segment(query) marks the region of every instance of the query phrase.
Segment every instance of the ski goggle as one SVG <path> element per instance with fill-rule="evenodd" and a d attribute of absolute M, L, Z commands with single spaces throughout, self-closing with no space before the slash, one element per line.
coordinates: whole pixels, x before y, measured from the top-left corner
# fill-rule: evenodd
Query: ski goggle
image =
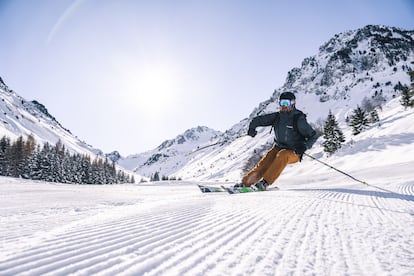
<path fill-rule="evenodd" d="M 282 108 L 283 106 L 287 107 L 292 106 L 294 104 L 294 100 L 285 99 L 281 99 L 279 102 L 279 104 Z"/>

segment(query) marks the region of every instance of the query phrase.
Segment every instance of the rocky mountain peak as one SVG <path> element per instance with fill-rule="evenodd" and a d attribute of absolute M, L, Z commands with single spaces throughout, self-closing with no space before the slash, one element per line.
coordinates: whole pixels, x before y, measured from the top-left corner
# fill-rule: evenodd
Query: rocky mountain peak
<path fill-rule="evenodd" d="M 221 134 L 221 133 L 205 126 L 200 126 L 186 130 L 183 134 L 178 135 L 176 138 L 169 140 L 164 141 L 161 145 L 156 148 L 160 151 L 161 151 L 168 148 L 173 146 L 174 145 L 182 145 L 186 143 L 193 143 L 202 140 L 209 140 Z"/>
<path fill-rule="evenodd" d="M 414 31 L 407 31 L 397 28 L 382 26 L 369 25 L 357 30 L 344 32 L 336 35 L 319 48 L 319 53 L 313 56 L 304 59 L 300 68 L 294 68 L 289 71 L 285 84 L 275 92 L 274 98 L 281 92 L 288 90 L 295 92 L 314 93 L 320 96 L 320 101 L 325 102 L 329 100 L 348 99 L 353 88 L 364 82 L 371 82 L 375 80 L 375 75 L 385 75 L 388 80 L 382 79 L 383 83 L 375 84 L 382 87 L 376 91 L 388 91 L 388 94 L 393 94 L 393 90 L 396 85 L 395 80 L 400 77 L 392 76 L 404 72 L 402 81 L 405 81 L 404 76 L 408 71 L 412 70 L 412 62 L 414 55 Z M 389 86 L 386 90 L 384 86 Z"/>

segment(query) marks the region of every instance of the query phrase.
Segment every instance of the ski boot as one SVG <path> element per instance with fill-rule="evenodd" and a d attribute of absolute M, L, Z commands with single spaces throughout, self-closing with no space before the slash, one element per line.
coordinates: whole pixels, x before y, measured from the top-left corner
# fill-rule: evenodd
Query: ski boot
<path fill-rule="evenodd" d="M 240 182 L 240 183 L 235 184 L 233 187 L 234 188 L 241 188 L 246 187 L 245 184 Z"/>
<path fill-rule="evenodd" d="M 253 186 L 259 191 L 265 191 L 269 185 L 265 179 L 263 179 L 261 180 L 255 184 Z"/>

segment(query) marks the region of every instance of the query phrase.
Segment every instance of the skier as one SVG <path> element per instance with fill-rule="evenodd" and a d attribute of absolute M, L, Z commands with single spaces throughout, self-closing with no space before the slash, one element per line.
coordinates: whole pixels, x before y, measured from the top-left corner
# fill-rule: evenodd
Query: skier
<path fill-rule="evenodd" d="M 267 186 L 272 184 L 281 174 L 287 164 L 295 163 L 302 160 L 302 156 L 307 149 L 310 149 L 317 139 L 316 133 L 313 128 L 309 125 L 306 119 L 306 115 L 301 111 L 295 108 L 296 98 L 292 92 L 285 92 L 280 95 L 279 100 L 280 112 L 271 113 L 253 118 L 249 125 L 248 136 L 255 137 L 257 133 L 256 128 L 260 126 L 272 126 L 275 134 L 274 145 L 258 163 L 254 168 L 243 177 L 241 183 L 234 186 L 237 187 L 249 187 L 253 185 L 259 190 L 266 190 Z"/>

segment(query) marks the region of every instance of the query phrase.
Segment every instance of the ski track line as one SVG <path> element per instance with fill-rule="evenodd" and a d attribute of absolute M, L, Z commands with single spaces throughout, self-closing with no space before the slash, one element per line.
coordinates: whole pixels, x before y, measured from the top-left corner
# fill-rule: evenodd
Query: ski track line
<path fill-rule="evenodd" d="M 399 186 L 397 192 L 400 193 L 401 199 L 403 199 L 404 206 L 405 208 L 404 209 L 414 215 L 414 182 L 410 182 L 412 183 L 407 183 Z"/>
<path fill-rule="evenodd" d="M 387 268 L 397 264 L 402 267 L 405 267 L 404 261 L 401 261 L 414 256 L 414 242 L 406 237 L 412 235 L 412 229 L 414 229 L 414 215 L 409 211 L 414 209 L 414 204 L 413 197 L 408 193 L 412 192 L 412 185 L 404 185 L 406 188 L 399 187 L 399 191 L 406 189 L 407 194 L 400 194 L 393 192 L 387 192 L 379 191 L 372 193 L 374 194 L 366 199 L 369 200 L 376 206 L 378 215 L 377 220 L 371 220 L 371 223 L 376 223 L 379 227 L 383 226 L 382 233 L 380 237 L 377 232 L 370 232 L 373 236 L 377 235 L 379 237 L 373 240 L 374 245 L 372 248 L 373 253 L 377 258 L 384 271 L 390 270 Z M 402 244 L 397 243 L 397 241 L 406 239 L 406 243 Z M 402 210 L 398 212 L 392 210 Z M 390 254 L 390 252 L 395 252 L 395 254 Z"/>
<path fill-rule="evenodd" d="M 65 241 L 64 236 L 55 238 L 50 241 L 52 242 L 59 241 L 65 245 L 57 246 L 57 248 L 53 242 L 51 246 L 45 246 L 39 251 L 33 250 L 24 255 L 13 263 L 6 264 L 6 265 L 13 266 L 20 265 L 19 268 L 21 270 L 10 270 L 7 272 L 13 273 L 17 273 L 23 271 L 27 271 L 29 268 L 27 262 L 32 262 L 33 266 L 38 266 L 43 264 L 41 258 L 42 256 L 35 256 L 37 255 L 45 254 L 43 257 L 49 262 L 53 261 L 55 260 L 49 256 L 54 256 L 56 260 L 53 266 L 49 264 L 50 265 L 43 265 L 43 267 L 35 269 L 30 271 L 30 273 L 34 273 L 51 272 L 54 268 L 70 263 L 71 265 L 71 272 L 75 271 L 73 262 L 76 262 L 76 259 L 65 259 L 65 262 L 58 261 L 61 259 L 70 257 L 72 255 L 58 255 L 60 252 L 52 250 L 61 249 L 65 251 L 63 252 L 78 250 L 76 251 L 77 259 L 81 259 L 93 257 L 95 255 L 100 254 L 105 252 L 99 252 L 91 253 L 88 255 L 79 255 L 81 253 L 80 248 L 84 249 L 86 245 L 85 253 L 96 249 L 91 247 L 87 244 L 78 243 L 80 241 L 89 239 L 81 237 L 77 239 L 73 233 L 69 232 L 68 235 L 69 238 Z M 227 220 L 226 216 L 220 216 L 223 215 L 214 213 L 209 217 L 213 217 L 224 218 L 218 222 L 219 225 L 223 225 L 224 220 L 223 219 Z M 102 240 L 102 237 L 98 236 L 93 244 L 100 243 L 99 248 L 102 248 L 102 242 L 107 242 L 107 239 Z M 117 235 L 106 235 L 113 244 L 119 244 L 120 240 L 114 240 L 113 236 Z M 185 220 L 176 217 L 172 217 L 173 221 L 182 224 Z M 77 243 L 77 246 L 72 248 L 66 243 L 68 240 Z M 251 216 L 244 220 L 250 225 L 242 229 L 247 230 L 251 224 Z M 125 223 L 119 226 L 124 232 L 128 233 Z M 86 233 L 89 238 L 89 233 L 93 230 L 83 229 L 80 234 Z M 217 232 L 221 236 L 226 227 L 222 226 Z M 206 235 L 210 235 L 210 230 L 203 225 L 201 229 L 205 229 Z M 235 221 L 238 221 L 239 219 L 238 215 L 234 214 L 233 217 Z M 158 228 L 159 225 L 154 224 L 150 229 Z M 86 263 L 90 265 L 92 261 L 89 259 Z M 111 265 L 116 264 L 116 261 L 109 262 Z M 180 212 L 181 215 L 188 218 L 188 214 L 182 215 L 182 212 Z M 105 229 L 106 227 L 105 225 L 98 229 Z M 160 219 L 154 218 L 153 221 L 157 221 Z M 205 213 L 205 210 L 201 210 L 203 211 L 199 213 Z M 219 238 L 217 237 L 213 237 L 213 240 Z M 171 237 L 171 233 L 168 233 L 168 236 Z M 113 248 L 109 248 L 108 250 L 113 250 Z M 135 264 L 138 260 L 134 260 Z M 206 225 L 211 225 L 211 221 L 210 223 Z M 197 213 L 198 217 L 201 216 Z M 107 226 L 107 227 L 111 227 L 111 225 Z M 159 240 L 159 237 L 156 239 Z M 107 256 L 104 258 L 107 259 Z M 26 262 L 26 265 L 23 263 Z"/>
<path fill-rule="evenodd" d="M 65 244 L 58 244 L 60 243 L 55 244 L 54 241 L 59 241 L 60 238 L 57 238 L 49 240 L 48 243 L 51 243 L 52 245 L 46 249 L 42 249 L 42 248 L 38 251 L 32 251 L 26 255 L 30 256 L 44 252 L 50 251 L 51 249 L 55 250 L 60 248 L 71 249 L 71 245 L 77 247 L 79 243 L 84 241 L 88 242 L 93 238 L 99 237 L 102 242 L 106 237 L 112 238 L 112 233 L 116 235 L 119 230 L 119 234 L 124 232 L 121 227 L 125 227 L 125 224 L 115 224 L 112 229 L 116 229 L 111 233 L 107 233 L 105 230 L 106 226 L 104 226 L 98 230 L 95 230 L 96 227 L 92 226 L 92 228 L 88 229 L 84 229 L 78 232 L 81 234 L 86 231 L 87 235 L 79 235 L 81 238 L 74 236 L 70 238 L 65 238 Z M 25 255 L 20 256 L 25 258 Z M 99 235 L 102 233 L 102 236 Z M 117 229 L 119 227 L 121 229 Z"/>
<path fill-rule="evenodd" d="M 412 230 L 407 231 L 407 226 L 403 223 L 407 221 L 407 213 L 393 210 L 400 208 L 394 202 L 400 203 L 402 200 L 385 198 L 381 193 L 379 197 L 377 192 L 345 193 L 343 192 L 327 191 L 323 189 L 308 193 L 304 193 L 308 196 L 313 195 L 327 202 L 332 202 L 331 206 L 326 207 L 332 214 L 329 220 L 323 221 L 319 221 L 317 225 L 322 225 L 327 224 L 332 229 L 330 234 L 322 239 L 326 242 L 332 237 L 340 237 L 337 242 L 342 243 L 340 247 L 342 251 L 337 253 L 336 260 L 345 260 L 342 265 L 337 263 L 334 267 L 334 271 L 353 271 L 359 273 L 370 271 L 374 274 L 386 271 L 390 271 L 393 266 L 387 259 L 397 259 L 399 255 L 402 257 L 399 261 L 402 268 L 407 260 L 412 260 L 413 248 L 410 233 L 412 236 Z M 373 238 L 370 237 L 377 237 L 373 240 L 378 241 L 375 247 L 367 245 L 365 241 Z M 298 260 L 303 260 L 313 255 L 311 251 Z M 414 270 L 412 265 L 405 270 L 401 270 L 405 273 Z M 392 244 L 395 250 L 391 251 L 387 248 L 387 244 Z M 332 228 L 336 223 L 346 229 Z M 391 231 L 387 225 L 397 223 L 395 228 L 394 226 Z M 321 217 L 323 212 L 315 209 L 315 213 Z M 397 243 L 401 240 L 406 240 L 408 245 Z M 300 271 L 300 264 L 296 273 L 301 274 L 305 271 Z M 309 219 L 308 228 L 312 225 L 312 220 Z M 283 268 L 279 266 L 280 271 L 286 271 L 287 268 Z M 356 233 L 355 235 L 345 234 L 347 233 Z M 359 258 L 351 257 L 353 256 L 362 256 Z M 341 201 L 345 204 L 336 204 Z M 357 228 L 355 225 L 354 220 L 358 224 Z M 343 221 L 352 222 L 344 224 Z M 390 240 L 385 237 L 392 237 Z M 366 252 L 364 255 L 359 252 Z M 294 239 L 302 238 L 299 236 Z M 337 247 L 333 246 L 334 251 Z M 302 216 L 306 216 L 305 212 Z"/>
<path fill-rule="evenodd" d="M 244 211 L 239 211 L 235 221 L 228 221 L 226 227 L 231 230 L 224 232 L 219 232 L 219 239 L 211 243 L 204 247 L 188 261 L 181 265 L 174 275 L 181 275 L 181 273 L 188 275 L 208 275 L 218 270 L 227 272 L 231 274 L 237 274 L 229 271 L 234 271 L 237 267 L 237 261 L 242 257 L 249 257 L 243 254 L 252 250 L 254 246 L 262 237 L 261 233 L 266 229 L 266 224 L 268 227 L 267 219 L 263 218 L 262 214 L 272 214 L 262 210 L 257 210 L 257 200 L 253 207 L 240 200 L 238 195 L 229 199 L 232 209 Z M 237 252 L 243 252 L 242 256 Z M 245 226 L 245 222 L 250 222 Z M 256 214 L 260 211 L 260 215 Z"/>
<path fill-rule="evenodd" d="M 291 274 L 298 273 L 302 274 L 306 272 L 311 272 L 306 266 L 306 262 L 314 263 L 316 257 L 310 251 L 307 255 L 303 255 L 309 249 L 309 245 L 306 242 L 312 234 L 309 234 L 315 222 L 318 218 L 316 214 L 317 207 L 321 201 L 316 198 L 310 198 L 302 197 L 300 202 L 296 206 L 298 207 L 290 209 L 290 214 L 288 213 L 286 217 L 291 217 L 291 219 L 288 223 L 284 225 L 284 232 L 276 238 L 276 244 L 279 244 L 282 251 L 282 255 L 276 270 L 274 274 L 281 274 L 286 273 Z M 298 259 L 304 256 L 307 256 L 302 260 Z"/>
<path fill-rule="evenodd" d="M 138 224 L 132 223 L 130 228 L 124 226 L 120 228 L 122 231 L 109 232 L 102 237 L 96 236 L 92 239 L 84 239 L 81 234 L 78 240 L 74 239 L 71 244 L 67 244 L 65 240 L 65 236 L 58 237 L 51 245 L 46 244 L 38 248 L 31 250 L 24 254 L 5 263 L 0 263 L 1 274 L 4 268 L 11 267 L 11 270 L 5 271 L 8 273 L 16 273 L 26 271 L 34 267 L 33 273 L 38 272 L 46 272 L 66 264 L 72 264 L 79 261 L 119 249 L 123 248 L 128 249 L 128 245 L 132 242 L 138 242 L 143 240 L 143 243 L 152 239 L 157 240 L 171 236 L 170 232 L 161 233 L 163 227 L 169 229 L 172 225 L 189 222 L 192 220 L 196 221 L 200 217 L 198 213 L 191 215 L 185 212 L 180 214 L 176 221 L 162 218 L 163 214 L 159 215 L 161 218 L 154 218 L 154 221 L 161 221 L 158 223 L 154 223 L 146 235 L 142 233 L 142 225 Z M 100 227 L 92 226 L 91 231 L 95 229 Z M 114 227 L 119 223 L 115 222 Z M 170 215 L 167 211 L 166 216 Z M 142 245 L 138 243 L 137 246 Z M 40 268 L 44 266 L 43 270 Z M 139 219 L 139 222 L 143 220 Z"/>
<path fill-rule="evenodd" d="M 355 221 L 355 225 L 345 225 L 347 230 L 338 233 L 355 233 L 347 239 L 352 242 L 347 245 L 352 247 L 355 256 L 360 255 L 360 266 L 364 269 L 359 273 L 368 271 L 373 274 L 379 273 L 390 272 L 397 262 L 402 268 L 407 267 L 407 270 L 402 269 L 402 273 L 408 273 L 413 271 L 413 265 L 406 266 L 406 262 L 412 263 L 414 252 L 414 245 L 411 238 L 414 225 L 414 221 L 411 214 L 400 210 L 405 210 L 408 203 L 413 208 L 413 202 L 407 201 L 404 196 L 372 190 L 361 190 L 360 192 L 354 193 L 349 198 L 347 217 L 344 218 L 345 221 Z M 346 197 L 331 196 L 337 200 L 346 200 Z M 330 197 L 330 193 L 326 193 L 323 197 L 326 199 Z M 370 240 L 371 244 L 367 244 L 366 240 Z M 405 243 L 399 243 L 402 239 Z M 354 208 L 350 208 L 353 204 Z"/>
<path fill-rule="evenodd" d="M 187 274 L 188 275 L 194 275 L 198 272 L 190 272 L 192 267 L 196 271 L 200 270 L 197 265 L 201 262 L 205 263 L 208 256 L 215 254 L 218 250 L 221 251 L 232 243 L 238 243 L 243 241 L 241 233 L 250 232 L 254 229 L 257 229 L 257 221 L 246 217 L 241 220 L 236 216 L 232 221 L 231 227 L 227 227 L 223 228 L 223 223 L 219 224 L 221 226 L 216 229 L 211 229 L 206 235 L 210 237 L 197 242 L 197 240 L 193 241 L 189 251 L 179 252 L 182 250 L 179 250 L 172 260 L 168 260 L 168 267 L 163 268 L 164 259 L 161 263 L 161 267 L 156 270 L 160 271 L 150 271 L 149 275 L 162 275 L 166 273 L 177 275 Z M 134 273 L 131 274 L 139 274 L 142 272 L 134 267 L 130 271 Z M 211 235 L 211 230 L 216 231 L 214 235 Z M 226 225 L 230 220 L 226 220 Z"/>
<path fill-rule="evenodd" d="M 258 197 L 250 202 L 249 207 L 242 201 L 240 208 L 247 208 L 250 212 L 244 212 L 243 215 L 247 219 L 255 222 L 255 225 L 245 230 L 237 226 L 237 232 L 235 238 L 232 237 L 227 244 L 219 249 L 220 250 L 215 249 L 215 255 L 211 254 L 201 269 L 197 267 L 189 271 L 189 275 L 193 275 L 197 271 L 201 271 L 200 275 L 204 275 L 207 274 L 220 265 L 220 270 L 227 271 L 232 275 L 247 273 L 250 273 L 244 268 L 243 263 L 247 263 L 253 260 L 255 266 L 263 257 L 269 253 L 268 248 L 259 246 L 259 244 L 264 238 L 269 229 L 273 227 L 271 219 L 273 215 L 269 210 L 268 206 L 259 209 L 256 207 L 260 206 L 261 198 Z M 271 206 L 271 208 L 275 208 L 280 207 L 276 204 Z M 241 264 L 240 260 L 244 260 Z"/>
<path fill-rule="evenodd" d="M 173 231 L 178 233 L 170 233 L 168 239 L 147 240 L 146 244 L 133 252 L 131 252 L 131 257 L 133 257 L 130 262 L 127 261 L 114 266 L 110 269 L 105 271 L 106 274 L 112 274 L 112 275 L 123 272 L 125 269 L 135 263 L 148 263 L 148 260 L 153 260 L 157 255 L 164 256 L 166 251 L 171 250 L 173 251 L 172 254 L 176 251 L 174 247 L 175 243 L 185 241 L 188 234 L 190 234 L 189 230 L 185 228 L 178 228 Z M 78 274 L 88 275 L 93 272 L 96 273 L 104 267 L 100 264 L 98 266 L 92 267 L 82 270 L 80 270 Z M 200 230 L 200 229 L 189 227 L 190 229 Z M 115 256 L 113 257 L 117 258 L 120 256 Z M 174 216 L 172 217 L 176 220 Z"/>
<path fill-rule="evenodd" d="M 165 265 L 173 259 L 180 255 L 181 250 L 188 255 L 192 255 L 192 252 L 197 249 L 197 244 L 199 243 L 203 244 L 211 242 L 219 238 L 215 236 L 228 230 L 222 225 L 227 221 L 237 220 L 237 215 L 225 214 L 224 213 L 220 216 L 214 215 L 215 219 L 213 220 L 209 217 L 195 228 L 189 228 L 187 233 L 179 239 L 174 239 L 160 247 L 146 248 L 139 255 L 136 251 L 136 256 L 132 261 L 111 269 L 110 274 L 123 272 L 127 274 L 132 274 L 139 275 L 145 272 L 151 271 L 153 268 Z M 216 228 L 218 229 L 217 233 L 212 236 L 212 229 Z"/>

